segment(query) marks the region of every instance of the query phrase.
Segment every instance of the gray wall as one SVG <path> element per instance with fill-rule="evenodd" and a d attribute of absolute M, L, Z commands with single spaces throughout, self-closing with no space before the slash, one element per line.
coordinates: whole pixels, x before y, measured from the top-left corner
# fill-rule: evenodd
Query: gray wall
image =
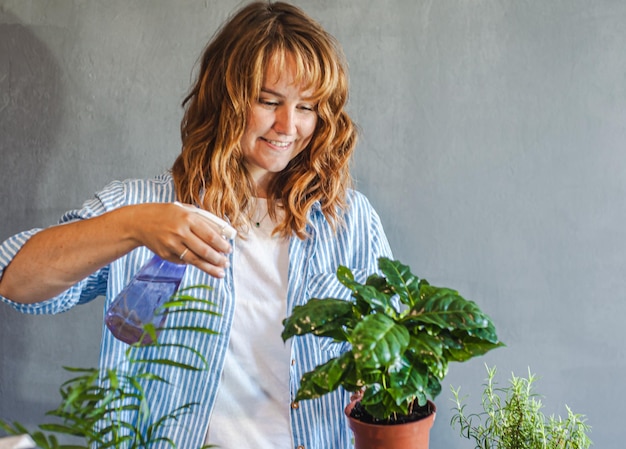
<path fill-rule="evenodd" d="M 530 369 L 541 378 L 536 390 L 544 395 L 545 413 L 565 414 L 565 404 L 587 416 L 597 448 L 622 448 L 625 354 L 621 329 L 625 312 L 626 222 L 626 150 L 626 2 L 619 0 L 316 0 L 296 1 L 342 41 L 352 70 L 351 112 L 363 129 L 353 174 L 380 213 L 397 257 L 435 284 L 452 286 L 490 312 L 507 347 L 471 362 L 452 366 L 438 403 L 439 412 L 432 436 L 432 448 L 470 448 L 450 427 L 450 385 L 459 386 L 477 402 L 485 364 L 497 366 L 503 382 Z M 169 167 L 179 150 L 180 103 L 190 82 L 192 68 L 209 36 L 240 1 L 162 1 L 0 0 L 0 240 L 25 228 L 53 224 L 63 211 L 77 206 L 111 179 L 151 176 Z M 101 300 L 56 317 L 27 317 L 0 305 L 0 416 L 35 424 L 58 401 L 57 388 L 64 376 L 61 365 L 93 366 L 96 362 L 102 310 Z"/>

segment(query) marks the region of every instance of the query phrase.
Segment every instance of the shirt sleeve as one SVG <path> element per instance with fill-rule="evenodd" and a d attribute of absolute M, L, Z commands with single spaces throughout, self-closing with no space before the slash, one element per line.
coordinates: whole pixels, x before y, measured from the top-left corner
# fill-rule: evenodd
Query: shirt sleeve
<path fill-rule="evenodd" d="M 46 301 L 30 304 L 24 304 L 13 301 L 9 298 L 0 296 L 0 301 L 8 304 L 19 312 L 31 314 L 55 314 L 67 311 L 76 305 L 88 302 L 106 293 L 109 266 L 105 266 L 90 275 L 60 294 Z M 96 193 L 93 198 L 85 202 L 80 209 L 71 210 L 65 213 L 57 225 L 59 226 L 76 221 L 95 217 L 124 204 L 125 190 L 125 184 L 118 181 L 111 183 L 100 192 Z M 42 230 L 41 228 L 35 228 L 15 235 L 0 244 L 0 277 L 18 252 L 30 238 Z"/>

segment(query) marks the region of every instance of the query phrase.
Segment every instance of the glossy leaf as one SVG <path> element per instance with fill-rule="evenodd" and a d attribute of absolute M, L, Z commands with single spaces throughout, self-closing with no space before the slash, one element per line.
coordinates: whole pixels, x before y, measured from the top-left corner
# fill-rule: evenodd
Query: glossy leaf
<path fill-rule="evenodd" d="M 440 338 L 423 333 L 417 336 L 412 335 L 409 343 L 408 350 L 411 354 L 411 359 L 417 361 L 414 363 L 420 363 L 427 366 L 429 371 L 433 373 L 437 378 L 442 379 L 447 373 L 448 361 L 444 355 L 444 346 Z"/>
<path fill-rule="evenodd" d="M 362 402 L 368 412 L 382 420 L 394 414 L 405 413 L 412 402 L 424 405 L 427 399 L 434 399 L 441 391 L 441 382 L 447 373 L 449 361 L 464 361 L 501 346 L 490 318 L 474 303 L 463 298 L 453 289 L 432 286 L 425 280 L 413 274 L 408 266 L 398 261 L 382 258 L 378 260 L 380 272 L 370 274 L 364 284 L 356 281 L 352 271 L 345 267 L 339 267 L 336 278 L 352 292 L 354 303 L 350 306 L 334 306 L 333 299 L 314 299 L 300 308 L 295 308 L 292 316 L 285 321 L 284 339 L 307 333 L 334 338 L 351 343 L 351 349 L 337 358 L 319 366 L 311 372 L 304 375 L 298 395 L 299 400 L 319 396 L 342 386 L 350 391 L 366 386 Z M 396 308 L 398 303 L 405 304 L 403 309 Z M 346 307 L 339 312 L 333 307 Z"/>
<path fill-rule="evenodd" d="M 379 383 L 366 390 L 361 401 L 367 412 L 373 416 L 381 420 L 385 420 L 389 418 L 389 416 L 396 413 L 404 415 L 408 413 L 408 404 L 403 403 L 397 404 L 395 399 L 390 390 L 386 388 L 382 388 Z"/>
<path fill-rule="evenodd" d="M 397 313 L 393 303 L 393 297 L 387 293 L 381 292 L 373 286 L 367 285 L 355 288 L 355 296 L 358 301 L 362 301 L 368 305 L 367 314 L 378 312 L 383 313 L 391 317 L 395 317 Z"/>
<path fill-rule="evenodd" d="M 420 279 L 412 273 L 409 266 L 403 264 L 398 261 L 393 261 L 387 258 L 381 258 L 379 261 L 379 266 L 392 290 L 398 295 L 402 303 L 410 307 L 414 305 L 419 300 L 420 286 Z"/>
<path fill-rule="evenodd" d="M 444 351 L 444 355 L 451 361 L 462 362 L 474 357 L 486 354 L 488 352 L 494 349 L 504 346 L 504 344 L 500 342 L 494 343 L 480 339 L 475 338 L 468 336 L 463 341 L 463 343 L 460 348 L 446 348 Z"/>
<path fill-rule="evenodd" d="M 458 329 L 464 329 L 468 330 L 481 328 L 485 328 L 490 325 L 490 320 L 480 309 L 474 302 L 468 301 L 459 295 L 456 291 L 446 288 L 435 287 L 430 285 L 423 285 L 420 290 L 420 299 L 407 314 L 407 324 L 411 324 L 415 325 L 416 323 L 431 324 L 443 329 L 451 330 Z"/>
<path fill-rule="evenodd" d="M 343 327 L 354 322 L 354 318 L 353 304 L 348 301 L 333 298 L 321 299 L 312 298 L 306 304 L 294 307 L 291 315 L 283 321 L 284 328 L 281 335 L 284 341 L 296 335 L 302 335 L 311 333 L 317 336 L 331 337 L 339 341 L 345 341 L 346 337 Z"/>
<path fill-rule="evenodd" d="M 367 315 L 355 328 L 350 339 L 355 361 L 359 368 L 376 368 L 383 366 L 391 365 L 397 361 L 409 344 L 410 336 L 406 328 L 395 323 L 395 321 L 385 315 L 379 314 Z"/>
<path fill-rule="evenodd" d="M 308 373 L 303 376 L 301 381 L 301 385 L 295 399 L 298 400 L 316 398 L 335 390 L 341 385 L 347 374 L 353 371 L 354 361 L 350 352 L 346 352 L 340 356 L 318 366 L 316 370 Z M 359 388 L 352 385 L 352 389 L 349 384 L 344 386 L 349 390 L 355 391 Z"/>

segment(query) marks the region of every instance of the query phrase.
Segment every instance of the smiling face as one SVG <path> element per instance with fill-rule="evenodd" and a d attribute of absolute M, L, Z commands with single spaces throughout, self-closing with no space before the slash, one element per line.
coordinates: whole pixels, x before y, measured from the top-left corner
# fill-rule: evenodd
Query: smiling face
<path fill-rule="evenodd" d="M 271 63 L 266 68 L 259 97 L 252 105 L 247 117 L 247 125 L 241 143 L 245 163 L 257 186 L 257 196 L 266 197 L 266 187 L 273 176 L 285 168 L 291 160 L 304 150 L 309 143 L 315 130 L 317 122 L 316 106 L 311 100 L 312 90 L 303 90 L 300 84 L 296 83 L 295 63 L 290 56 L 284 58 L 285 63 L 282 67 Z"/>

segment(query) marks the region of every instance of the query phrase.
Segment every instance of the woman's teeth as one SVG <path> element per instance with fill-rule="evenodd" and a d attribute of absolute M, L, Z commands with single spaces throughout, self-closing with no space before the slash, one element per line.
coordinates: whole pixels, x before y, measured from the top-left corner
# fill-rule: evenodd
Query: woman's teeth
<path fill-rule="evenodd" d="M 285 147 L 289 146 L 291 142 L 276 141 L 274 140 L 265 139 L 266 141 L 272 145 L 279 147 Z"/>

